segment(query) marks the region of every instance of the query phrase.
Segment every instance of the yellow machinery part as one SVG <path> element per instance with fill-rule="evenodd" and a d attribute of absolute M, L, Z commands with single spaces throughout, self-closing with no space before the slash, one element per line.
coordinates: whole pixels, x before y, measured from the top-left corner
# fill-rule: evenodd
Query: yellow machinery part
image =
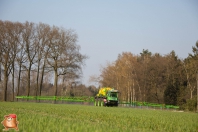
<path fill-rule="evenodd" d="M 107 91 L 114 89 L 109 87 L 103 87 L 105 88 L 100 88 L 98 95 L 101 96 L 106 96 Z"/>

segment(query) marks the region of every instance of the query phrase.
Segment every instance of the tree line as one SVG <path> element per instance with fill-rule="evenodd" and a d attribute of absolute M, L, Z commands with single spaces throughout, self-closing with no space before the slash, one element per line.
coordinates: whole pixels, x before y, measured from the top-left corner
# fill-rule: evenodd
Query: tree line
<path fill-rule="evenodd" d="M 121 54 L 119 54 L 117 60 L 111 63 L 108 63 L 107 66 L 103 67 L 100 77 L 92 77 L 92 81 L 94 79 L 98 81 L 102 86 L 106 86 L 113 87 L 119 90 L 120 94 L 121 100 L 128 102 L 140 101 L 145 102 L 161 103 L 165 104 L 174 105 L 179 105 L 181 109 L 196 110 L 197 84 L 196 78 L 197 80 L 198 78 L 197 74 L 198 70 L 198 40 L 195 45 L 192 49 L 193 54 L 189 54 L 187 58 L 183 59 L 178 58 L 175 52 L 173 51 L 166 55 L 162 55 L 158 53 L 152 53 L 148 50 L 143 50 L 139 55 L 135 55 L 130 52 L 124 52 Z"/>
<path fill-rule="evenodd" d="M 88 57 L 80 53 L 80 47 L 77 43 L 78 39 L 77 34 L 73 30 L 41 23 L 37 24 L 30 22 L 21 23 L 19 22 L 1 21 L 0 19 L 0 98 L 4 101 L 14 101 L 16 96 L 24 95 L 27 96 L 39 96 L 43 95 L 52 96 L 94 96 L 97 92 L 98 89 L 94 86 L 86 86 L 78 82 L 82 75 L 82 68 L 85 64 L 85 62 Z M 189 54 L 187 58 L 183 59 L 178 58 L 178 57 L 174 51 L 172 51 L 166 55 L 162 55 L 158 53 L 152 53 L 148 50 L 143 50 L 139 55 L 135 55 L 130 52 L 124 52 L 118 55 L 118 59 L 113 62 L 102 68 L 101 74 L 99 78 L 91 77 L 91 80 L 99 82 L 101 87 L 114 87 L 120 91 L 120 100 L 128 102 L 140 101 L 178 105 L 184 109 L 194 110 L 196 106 L 197 89 L 196 88 L 196 74 L 198 70 L 198 40 L 192 48 L 192 54 Z"/>
<path fill-rule="evenodd" d="M 36 24 L 31 22 L 27 22 L 23 23 L 18 22 L 2 21 L 0 19 L 0 94 L 3 101 L 8 101 L 8 94 L 13 96 L 9 96 L 9 100 L 14 100 L 16 95 L 24 95 L 28 96 L 32 95 L 37 96 L 37 95 L 41 96 L 44 89 L 44 87 L 53 85 L 53 93 L 52 90 L 50 94 L 55 96 L 60 95 L 59 84 L 63 85 L 62 88 L 69 85 L 71 86 L 75 81 L 81 77 L 82 72 L 81 70 L 83 65 L 85 65 L 85 61 L 88 57 L 80 53 L 80 47 L 77 43 L 77 35 L 74 31 L 70 29 L 66 29 L 55 26 L 51 26 L 43 23 Z"/>

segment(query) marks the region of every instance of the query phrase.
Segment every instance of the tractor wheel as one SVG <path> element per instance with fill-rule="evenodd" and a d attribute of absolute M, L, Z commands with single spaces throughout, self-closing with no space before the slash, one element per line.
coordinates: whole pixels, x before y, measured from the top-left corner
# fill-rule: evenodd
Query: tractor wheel
<path fill-rule="evenodd" d="M 95 99 L 94 104 L 94 106 L 97 106 L 97 101 Z"/>
<path fill-rule="evenodd" d="M 97 105 L 98 104 L 97 106 L 100 106 L 101 104 L 101 102 L 99 98 Z"/>
<path fill-rule="evenodd" d="M 101 99 L 101 107 L 105 106 L 104 105 L 104 103 Z"/>
<path fill-rule="evenodd" d="M 98 106 L 98 99 L 96 98 L 94 102 L 94 105 L 97 106 Z"/>

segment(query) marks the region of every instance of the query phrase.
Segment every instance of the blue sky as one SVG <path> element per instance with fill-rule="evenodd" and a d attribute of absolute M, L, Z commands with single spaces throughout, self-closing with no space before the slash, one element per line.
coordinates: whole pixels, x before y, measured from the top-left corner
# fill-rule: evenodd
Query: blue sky
<path fill-rule="evenodd" d="M 100 75 L 100 70 L 101 66 L 105 66 L 107 62 L 112 62 L 116 60 L 118 55 L 126 51 L 135 54 L 139 54 L 143 49 L 147 49 L 153 53 L 159 53 L 163 55 L 167 54 L 174 50 L 179 58 L 187 58 L 188 53 L 192 53 L 192 48 L 198 39 L 198 1 L 196 0 L 139 0 L 71 0 L 57 0 L 59 1 L 51 0 L 34 0 L 30 1 L 24 0 L 0 0 L 0 19 L 4 20 L 24 22 L 27 21 L 37 23 L 41 22 L 48 24 L 75 30 L 78 35 L 78 43 L 81 47 L 81 53 L 86 54 L 90 58 L 86 61 L 86 65 L 83 69 L 83 75 L 82 82 L 87 85 L 91 85 L 88 81 L 90 75 Z"/>

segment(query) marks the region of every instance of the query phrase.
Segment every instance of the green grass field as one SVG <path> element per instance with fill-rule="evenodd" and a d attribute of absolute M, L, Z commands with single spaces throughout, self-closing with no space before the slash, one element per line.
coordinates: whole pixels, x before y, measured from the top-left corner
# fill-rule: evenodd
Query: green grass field
<path fill-rule="evenodd" d="M 140 109 L 134 108 L 112 107 L 98 107 L 83 105 L 61 104 L 32 103 L 24 103 L 4 102 L 0 102 L 0 122 L 4 120 L 4 115 L 7 115 L 13 113 L 17 114 L 17 119 L 19 122 L 19 131 L 22 132 L 128 132 L 147 132 L 151 131 L 162 132 L 198 132 L 198 113 L 177 112 L 162 110 Z M 0 126 L 0 131 L 4 128 L 2 124 Z M 9 130 L 9 132 L 13 132 L 16 130 Z"/>

